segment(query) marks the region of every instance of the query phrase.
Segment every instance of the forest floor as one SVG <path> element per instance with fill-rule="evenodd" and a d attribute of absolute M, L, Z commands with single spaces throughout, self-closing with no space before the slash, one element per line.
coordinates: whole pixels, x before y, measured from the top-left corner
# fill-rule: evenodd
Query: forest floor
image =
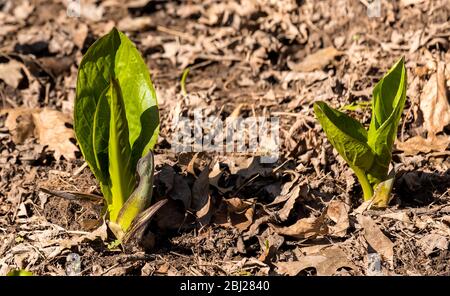
<path fill-rule="evenodd" d="M 39 275 L 69 275 L 79 255 L 82 275 L 369 275 L 450 275 L 450 160 L 450 109 L 448 100 L 450 84 L 450 2 L 446 0 L 419 0 L 381 1 L 380 16 L 374 16 L 366 1 L 350 0 L 277 0 L 105 1 L 83 0 L 79 17 L 68 16 L 66 0 L 0 0 L 0 276 L 14 269 L 25 269 Z M 73 109 L 78 66 L 84 53 L 95 40 L 115 27 L 128 35 L 145 58 L 157 93 L 162 130 L 156 148 L 155 199 L 169 199 L 148 227 L 156 240 L 151 250 L 127 253 L 116 246 L 101 214 L 102 205 L 88 200 L 69 200 L 45 193 L 42 189 L 101 194 L 98 184 L 79 152 L 73 130 Z M 408 79 L 407 99 L 393 155 L 396 177 L 390 206 L 383 210 L 370 209 L 362 200 L 362 190 L 350 168 L 331 146 L 313 113 L 313 102 L 321 100 L 336 108 L 348 107 L 347 113 L 368 125 L 372 87 L 401 56 L 405 57 Z M 224 120 L 230 117 L 270 116 L 280 118 L 280 157 L 276 163 L 261 163 L 259 156 L 250 154 L 173 153 L 174 120 L 181 115 L 191 117 L 196 108 Z M 192 211 L 190 204 L 201 199 L 209 204 L 200 211 Z M 180 79 L 187 66 L 186 95 L 181 92 Z"/>

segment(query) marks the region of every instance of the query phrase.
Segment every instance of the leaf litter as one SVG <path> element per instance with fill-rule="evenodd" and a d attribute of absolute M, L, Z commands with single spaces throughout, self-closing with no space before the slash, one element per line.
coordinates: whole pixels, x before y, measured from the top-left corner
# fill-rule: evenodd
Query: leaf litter
<path fill-rule="evenodd" d="M 386 6 L 386 15 L 376 20 L 366 18 L 365 5 L 354 1 L 343 7 L 333 1 L 221 1 L 166 2 L 156 11 L 149 10 L 148 1 L 130 1 L 125 5 L 115 1 L 88 1 L 80 19 L 67 18 L 65 1 L 10 1 L 0 9 L 1 43 L 0 78 L 0 274 L 22 267 L 37 274 L 66 274 L 64 267 L 69 250 L 80 254 L 83 274 L 108 275 L 116 274 L 227 275 L 268 274 L 367 275 L 368 254 L 379 253 L 384 274 L 450 274 L 448 246 L 450 211 L 445 207 L 449 200 L 448 121 L 449 54 L 448 11 L 441 1 L 401 1 L 398 7 Z M 77 152 L 71 122 L 77 68 L 84 52 L 95 39 L 109 31 L 115 25 L 121 27 L 137 45 L 150 69 L 160 103 L 161 135 L 156 150 L 155 202 L 167 200 L 155 214 L 146 232 L 153 234 L 152 254 L 124 254 L 114 247 L 111 238 L 96 232 L 103 228 L 100 209 L 89 202 L 68 200 L 41 192 L 38 187 L 70 192 L 100 193 L 98 186 Z M 312 111 L 312 103 L 321 100 L 338 107 L 371 100 L 370 89 L 400 54 L 405 56 L 409 76 L 416 87 L 410 86 L 399 139 L 393 159 L 398 171 L 391 208 L 375 211 L 359 201 L 361 189 L 320 131 Z M 262 165 L 255 155 L 221 155 L 205 170 L 208 160 L 201 155 L 174 155 L 169 149 L 172 142 L 172 120 L 182 115 L 192 116 L 193 107 L 202 107 L 206 113 L 221 117 L 277 115 L 280 119 L 281 159 L 273 165 Z M 186 85 L 187 97 L 180 94 L 179 80 L 187 65 L 191 69 Z M 369 119 L 367 109 L 348 111 L 364 123 Z M 428 13 L 427 18 L 417 22 L 417 15 Z"/>

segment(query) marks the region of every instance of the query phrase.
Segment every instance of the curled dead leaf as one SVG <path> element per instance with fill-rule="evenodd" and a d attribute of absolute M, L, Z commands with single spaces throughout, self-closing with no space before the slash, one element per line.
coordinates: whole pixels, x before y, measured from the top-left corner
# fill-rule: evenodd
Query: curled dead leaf
<path fill-rule="evenodd" d="M 230 198 L 224 200 L 227 205 L 228 211 L 231 213 L 242 213 L 250 207 L 252 206 L 252 203 L 245 201 L 239 198 Z"/>
<path fill-rule="evenodd" d="M 237 229 L 242 232 L 248 229 L 253 222 L 254 211 L 252 202 L 245 201 L 239 198 L 231 198 L 223 201 L 225 205 L 215 216 L 215 223 L 216 223 L 224 227 L 233 227 Z"/>
<path fill-rule="evenodd" d="M 445 62 L 440 61 L 437 65 L 436 73 L 432 75 L 424 87 L 420 100 L 420 108 L 423 114 L 424 120 L 424 127 L 428 132 L 428 137 L 431 137 L 442 131 L 444 127 L 450 124 L 450 107 L 447 96 L 445 72 Z"/>
<path fill-rule="evenodd" d="M 276 233 L 298 239 L 314 238 L 328 233 L 328 226 L 324 223 L 324 219 L 323 215 L 319 217 L 312 217 L 300 219 L 294 224 L 286 227 L 279 227 L 272 224 L 269 224 L 273 229 Z"/>
<path fill-rule="evenodd" d="M 365 239 L 370 246 L 386 260 L 392 265 L 393 263 L 393 258 L 394 254 L 393 249 L 394 244 L 392 242 L 381 230 L 372 218 L 367 216 L 359 215 L 357 218 L 358 222 L 362 227 L 364 231 L 363 234 Z"/>

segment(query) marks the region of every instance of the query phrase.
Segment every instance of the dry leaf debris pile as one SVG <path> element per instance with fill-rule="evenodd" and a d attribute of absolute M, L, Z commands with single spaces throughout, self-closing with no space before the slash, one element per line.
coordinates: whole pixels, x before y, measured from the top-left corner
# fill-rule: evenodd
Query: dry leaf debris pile
<path fill-rule="evenodd" d="M 419 0 L 383 1 L 380 18 L 369 18 L 363 1 L 264 0 L 240 1 L 84 1 L 78 18 L 67 17 L 67 0 L 7 0 L 0 3 L 0 222 L 0 275 L 18 267 L 39 274 L 66 275 L 73 254 L 79 254 L 82 275 L 199 275 L 210 274 L 233 275 L 261 274 L 304 275 L 362 275 L 366 274 L 449 275 L 450 241 L 449 170 L 450 6 L 447 0 Z M 157 91 L 161 116 L 161 129 L 156 158 L 155 200 L 168 199 L 149 227 L 152 250 L 148 252 L 123 253 L 114 243 L 103 222 L 100 204 L 85 199 L 69 200 L 47 194 L 39 188 L 68 192 L 82 192 L 92 195 L 100 194 L 97 183 L 81 159 L 72 129 L 72 116 L 78 63 L 89 46 L 114 26 L 125 31 L 136 44 L 147 62 Z M 361 190 L 349 169 L 328 143 L 314 117 L 311 106 L 315 100 L 325 100 L 334 106 L 346 109 L 361 121 L 368 124 L 370 112 L 365 107 L 370 100 L 372 87 L 393 62 L 403 55 L 407 61 L 408 77 L 407 101 L 393 159 L 397 172 L 392 207 L 376 212 L 360 201 Z M 170 149 L 174 132 L 172 122 L 181 116 L 192 117 L 195 107 L 222 119 L 240 116 L 276 116 L 280 118 L 281 158 L 273 165 L 261 164 L 256 155 L 217 155 L 210 153 L 173 154 Z M 185 67 L 191 67 L 186 86 L 188 95 L 181 94 L 179 80 Z"/>

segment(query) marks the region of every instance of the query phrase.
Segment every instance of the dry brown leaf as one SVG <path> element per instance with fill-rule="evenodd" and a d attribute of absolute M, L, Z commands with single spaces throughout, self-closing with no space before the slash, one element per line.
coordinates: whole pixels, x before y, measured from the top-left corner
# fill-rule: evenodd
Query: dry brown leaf
<path fill-rule="evenodd" d="M 96 5 L 95 3 L 83 3 L 83 5 L 81 5 L 81 10 L 80 12 L 82 17 L 87 19 L 93 22 L 97 22 L 101 20 L 102 20 L 104 12 L 104 7 L 100 5 Z"/>
<path fill-rule="evenodd" d="M 14 143 L 19 144 L 23 144 L 26 139 L 33 136 L 35 128 L 32 115 L 33 112 L 39 112 L 39 109 L 15 108 L 17 109 L 5 109 L 0 111 L 0 114 L 9 114 L 5 121 L 5 125 L 8 129 L 11 134 Z"/>
<path fill-rule="evenodd" d="M 432 75 L 424 87 L 420 100 L 420 108 L 423 114 L 424 120 L 424 127 L 428 132 L 428 137 L 431 137 L 442 131 L 444 127 L 450 124 L 450 107 L 447 96 L 445 72 L 445 62 L 440 61 L 437 65 L 437 69 L 436 73 Z"/>
<path fill-rule="evenodd" d="M 294 250 L 294 252 L 298 258 L 299 257 L 310 255 L 313 255 L 318 253 L 322 250 L 326 248 L 330 247 L 330 245 L 323 245 L 319 244 L 321 245 L 313 245 L 305 247 L 302 247 Z"/>
<path fill-rule="evenodd" d="M 436 234 L 430 233 L 432 234 L 428 234 L 423 237 L 418 241 L 418 245 L 420 246 L 427 256 L 434 252 L 436 249 L 441 250 L 447 250 L 449 244 L 448 239 L 444 236 L 437 234 Z"/>
<path fill-rule="evenodd" d="M 327 47 L 316 52 L 308 56 L 300 63 L 296 64 L 289 62 L 288 63 L 289 68 L 294 71 L 301 72 L 311 72 L 315 70 L 319 70 L 323 68 L 331 62 L 335 57 L 344 54 L 333 47 Z"/>
<path fill-rule="evenodd" d="M 286 221 L 288 218 L 295 204 L 297 199 L 301 196 L 305 196 L 306 195 L 307 187 L 305 184 L 297 184 L 287 195 L 286 193 L 287 199 L 286 203 L 283 206 L 278 212 L 279 219 L 282 221 Z"/>
<path fill-rule="evenodd" d="M 348 214 L 350 207 L 342 201 L 338 200 L 332 200 L 329 204 L 326 212 L 328 217 L 336 224 L 329 227 L 329 232 L 333 235 L 339 237 L 343 237 L 345 236 L 350 225 L 349 222 Z"/>
<path fill-rule="evenodd" d="M 391 213 L 387 213 L 380 216 L 380 217 L 385 218 L 397 220 L 406 223 L 411 223 L 411 221 L 406 212 L 395 212 Z"/>
<path fill-rule="evenodd" d="M 310 73 L 306 72 L 301 72 L 289 71 L 285 73 L 282 78 L 282 85 L 283 89 L 288 89 L 288 86 L 290 82 L 295 81 L 303 81 L 306 86 L 310 85 L 318 81 L 320 81 L 324 80 L 328 78 L 328 74 L 323 71 L 319 70 Z"/>
<path fill-rule="evenodd" d="M 89 29 L 87 25 L 83 23 L 79 23 L 73 34 L 73 41 L 76 46 L 80 49 L 82 49 L 86 38 L 87 38 L 88 33 Z"/>
<path fill-rule="evenodd" d="M 407 155 L 415 155 L 419 153 L 428 153 L 432 151 L 440 152 L 444 152 L 447 148 L 450 143 L 450 137 L 446 135 L 439 135 L 429 138 L 424 138 L 420 136 L 416 136 L 409 139 L 404 142 L 397 142 L 396 146 L 398 150 L 402 151 Z"/>
<path fill-rule="evenodd" d="M 317 272 L 317 275 L 321 276 L 332 275 L 336 273 L 338 269 L 345 267 L 354 269 L 355 267 L 347 258 L 346 254 L 342 251 L 339 247 L 335 246 L 323 250 L 316 254 L 302 257 L 297 261 L 287 262 L 281 262 L 275 263 L 278 269 L 278 273 L 285 275 L 294 276 L 298 275 L 301 271 L 307 268 L 315 268 Z"/>
<path fill-rule="evenodd" d="M 237 229 L 241 232 L 247 230 L 249 226 L 253 223 L 254 210 L 251 202 L 244 201 L 239 198 L 232 198 L 224 200 L 227 209 L 222 208 L 222 210 L 215 214 L 215 218 L 214 222 L 224 227 L 233 227 Z"/>
<path fill-rule="evenodd" d="M 280 227 L 270 224 L 276 233 L 298 239 L 312 238 L 316 237 L 320 235 L 324 235 L 328 233 L 328 227 L 324 222 L 323 216 L 317 217 L 312 217 L 300 219 L 294 224 L 286 227 Z"/>
<path fill-rule="evenodd" d="M 276 205 L 277 205 L 286 201 L 290 198 L 293 189 L 292 189 L 295 185 L 300 176 L 297 172 L 290 170 L 288 170 L 284 173 L 289 173 L 292 177 L 291 181 L 287 182 L 283 184 L 282 189 L 279 195 L 277 195 L 275 199 L 269 204 L 266 206 L 270 207 Z"/>
<path fill-rule="evenodd" d="M 248 209 L 250 206 L 251 208 L 252 203 L 245 201 L 239 198 L 230 198 L 224 200 L 227 205 L 227 208 L 230 213 L 242 213 Z"/>
<path fill-rule="evenodd" d="M 199 222 L 203 225 L 208 224 L 212 216 L 212 208 L 211 198 L 209 192 L 209 177 L 208 177 L 210 170 L 209 166 L 207 166 L 202 171 L 197 179 L 194 183 L 192 189 L 192 196 L 191 209 L 195 211 Z"/>
<path fill-rule="evenodd" d="M 372 218 L 367 216 L 359 215 L 357 218 L 358 222 L 362 227 L 364 231 L 364 237 L 370 246 L 386 260 L 392 265 L 393 263 L 393 258 L 394 254 L 393 249 L 394 245 L 390 239 L 383 233 L 379 227 Z"/>
<path fill-rule="evenodd" d="M 13 12 L 15 17 L 16 18 L 20 20 L 24 20 L 28 18 L 29 16 L 33 11 L 35 7 L 27 0 L 28 1 L 21 1 L 23 2 L 19 5 L 15 7 Z"/>
<path fill-rule="evenodd" d="M 188 183 L 184 177 L 176 173 L 173 177 L 173 182 L 172 187 L 168 194 L 170 198 L 174 200 L 178 200 L 182 201 L 183 205 L 184 205 L 185 209 L 189 209 L 191 205 L 192 200 L 192 196 L 191 189 Z"/>
<path fill-rule="evenodd" d="M 14 88 L 17 88 L 20 82 L 23 77 L 21 70 L 22 70 L 23 66 L 22 64 L 15 60 L 10 60 L 9 62 L 5 63 L 0 63 L 0 80 L 3 80 L 5 83 Z"/>
<path fill-rule="evenodd" d="M 237 229 L 242 232 L 248 229 L 251 224 L 252 226 L 253 220 L 254 212 L 253 208 L 248 208 L 243 214 L 231 213 L 230 212 L 230 217 L 231 225 Z"/>
<path fill-rule="evenodd" d="M 127 2 L 123 4 L 125 5 L 129 8 L 141 8 L 145 6 L 151 0 L 128 0 L 130 1 L 125 1 Z"/>
<path fill-rule="evenodd" d="M 15 108 L 17 109 L 6 109 L 1 111 L 1 113 L 8 113 L 8 117 L 5 122 L 5 126 L 10 130 L 14 141 L 19 144 L 24 142 L 22 141 L 34 134 L 41 145 L 48 146 L 49 150 L 53 150 L 55 158 L 58 159 L 61 155 L 68 159 L 75 159 L 75 153 L 79 149 L 69 140 L 75 138 L 74 131 L 66 126 L 66 123 L 71 123 L 72 119 L 67 115 L 56 110 L 52 110 L 47 108 L 41 109 Z"/>
<path fill-rule="evenodd" d="M 230 159 L 230 163 L 231 163 L 229 167 L 231 174 L 236 174 L 240 176 L 243 180 L 247 180 L 249 178 L 258 174 L 262 176 L 268 176 L 272 171 L 272 167 L 266 165 L 262 163 L 260 157 L 250 157 L 252 158 L 244 157 L 237 157 Z"/>
<path fill-rule="evenodd" d="M 405 7 L 411 5 L 416 5 L 421 4 L 426 1 L 424 0 L 400 0 L 400 3 L 402 7 Z"/>
<path fill-rule="evenodd" d="M 191 209 L 195 211 L 198 211 L 203 208 L 208 201 L 209 191 L 209 167 L 205 167 L 198 177 L 195 181 L 192 187 L 192 196 Z"/>
<path fill-rule="evenodd" d="M 75 139 L 74 131 L 66 126 L 66 122 L 71 124 L 72 120 L 69 116 L 58 111 L 46 108 L 38 113 L 33 113 L 33 120 L 36 127 L 36 134 L 41 145 L 47 145 L 50 150 L 54 150 L 56 160 L 62 155 L 67 159 L 75 159 L 75 153 L 79 150 L 69 139 Z"/>
<path fill-rule="evenodd" d="M 258 236 L 261 251 L 262 251 L 258 259 L 258 260 L 262 262 L 269 263 L 271 259 L 275 256 L 278 251 L 278 250 L 283 244 L 285 239 L 281 236 L 275 233 L 274 233 L 269 229 L 268 229 L 260 236 Z"/>
<path fill-rule="evenodd" d="M 199 210 L 196 213 L 197 219 L 201 225 L 205 225 L 208 224 L 212 216 L 212 207 L 211 198 L 208 194 L 208 198 L 207 201 L 203 207 Z"/>
<path fill-rule="evenodd" d="M 233 190 L 233 186 L 234 187 L 232 183 L 227 186 L 229 187 L 221 187 L 225 184 L 219 184 L 219 182 L 224 174 L 223 170 L 220 167 L 220 162 L 216 161 L 210 173 L 209 174 L 209 180 L 210 184 L 220 190 L 220 192 L 224 194 Z"/>
<path fill-rule="evenodd" d="M 138 17 L 130 18 L 132 17 L 127 17 L 121 20 L 118 24 L 118 29 L 122 31 L 140 31 L 148 28 L 152 23 L 152 19 L 147 16 L 143 16 L 145 17 Z"/>

